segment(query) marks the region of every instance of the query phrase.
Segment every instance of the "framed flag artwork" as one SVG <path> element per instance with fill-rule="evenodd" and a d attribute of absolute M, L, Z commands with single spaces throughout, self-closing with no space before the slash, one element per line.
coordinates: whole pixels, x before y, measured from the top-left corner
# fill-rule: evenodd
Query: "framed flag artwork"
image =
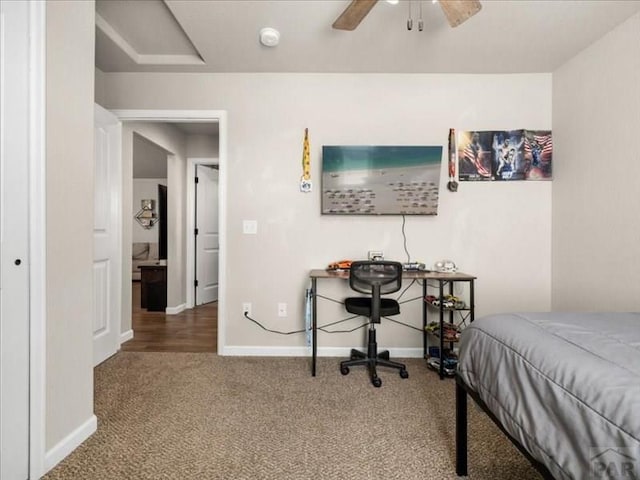
<path fill-rule="evenodd" d="M 506 181 L 529 180 L 552 180 L 552 163 L 553 151 L 552 132 L 547 130 L 512 130 L 510 131 L 460 131 L 458 137 L 458 168 L 460 181 Z"/>

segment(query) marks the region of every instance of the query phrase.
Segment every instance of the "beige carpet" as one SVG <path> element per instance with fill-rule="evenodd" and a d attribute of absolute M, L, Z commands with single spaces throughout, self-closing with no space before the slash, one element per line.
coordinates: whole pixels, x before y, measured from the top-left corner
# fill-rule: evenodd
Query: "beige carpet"
<path fill-rule="evenodd" d="M 95 369 L 95 407 L 99 430 L 79 448 L 47 475 L 45 479 L 226 479 L 327 479 L 346 480 L 403 479 L 455 479 L 454 454 L 454 381 L 442 381 L 418 359 L 407 360 L 410 379 L 402 380 L 397 373 L 381 369 L 382 387 L 378 389 L 371 386 L 363 369 L 355 368 L 345 377 L 338 372 L 338 359 L 319 359 L 317 378 L 309 376 L 310 359 L 221 357 L 204 353 L 144 353 L 122 352 Z M 540 478 L 526 461 L 482 412 L 470 406 L 470 479 L 536 479 Z"/>

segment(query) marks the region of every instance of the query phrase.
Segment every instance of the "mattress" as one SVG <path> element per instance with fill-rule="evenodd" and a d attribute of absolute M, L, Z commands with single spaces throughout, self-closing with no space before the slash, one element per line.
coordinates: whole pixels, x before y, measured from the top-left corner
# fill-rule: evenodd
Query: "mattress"
<path fill-rule="evenodd" d="M 543 463 L 557 479 L 614 478 L 640 478 L 640 313 L 521 313 L 493 315 L 476 320 L 462 333 L 458 371 L 466 384 L 477 393 L 506 429 L 536 459 Z M 601 476 L 604 469 L 613 474 L 624 475 L 624 468 L 636 476 Z"/>

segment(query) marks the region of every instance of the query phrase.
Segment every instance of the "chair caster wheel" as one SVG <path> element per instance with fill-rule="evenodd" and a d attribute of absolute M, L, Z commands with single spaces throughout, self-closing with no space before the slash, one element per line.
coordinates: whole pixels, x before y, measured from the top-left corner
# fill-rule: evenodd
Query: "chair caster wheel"
<path fill-rule="evenodd" d="M 401 378 L 404 379 L 408 378 L 409 376 L 408 371 L 405 369 L 401 369 L 399 372 Z"/>
<path fill-rule="evenodd" d="M 349 374 L 349 367 L 345 366 L 341 366 L 340 368 L 340 372 L 342 375 L 346 375 Z"/>
<path fill-rule="evenodd" d="M 377 388 L 381 387 L 382 383 L 381 379 L 378 377 L 374 377 L 372 380 L 372 382 L 373 386 Z"/>

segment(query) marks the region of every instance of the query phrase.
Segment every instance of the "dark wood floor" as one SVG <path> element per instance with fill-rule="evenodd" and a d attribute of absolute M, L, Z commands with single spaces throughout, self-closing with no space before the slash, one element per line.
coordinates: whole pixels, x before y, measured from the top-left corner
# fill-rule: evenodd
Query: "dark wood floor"
<path fill-rule="evenodd" d="M 134 333 L 134 338 L 121 345 L 122 351 L 149 352 L 217 352 L 217 301 L 191 309 L 186 310 L 176 315 L 167 315 L 161 312 L 149 312 L 145 309 L 140 309 L 140 282 L 133 282 L 132 299 L 132 326 Z"/>

